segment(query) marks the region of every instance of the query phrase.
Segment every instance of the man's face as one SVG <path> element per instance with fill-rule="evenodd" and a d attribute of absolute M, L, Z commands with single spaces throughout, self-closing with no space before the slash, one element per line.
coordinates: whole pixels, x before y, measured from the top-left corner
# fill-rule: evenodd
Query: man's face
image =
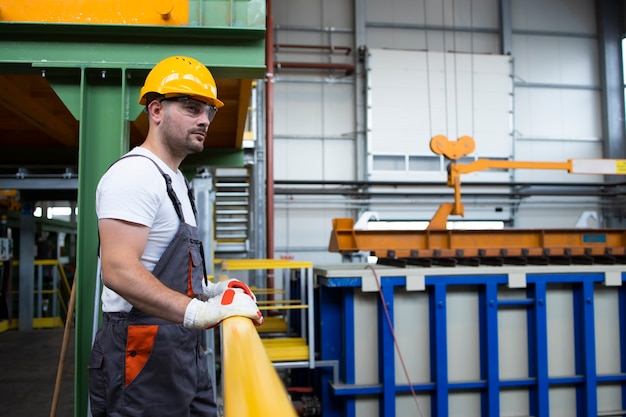
<path fill-rule="evenodd" d="M 178 97 L 180 98 L 165 99 L 161 101 L 161 105 L 165 107 L 161 129 L 165 140 L 170 149 L 178 155 L 183 157 L 193 153 L 197 153 L 203 151 L 204 147 L 204 143 L 210 123 L 217 111 L 215 107 L 206 103 L 186 97 Z"/>

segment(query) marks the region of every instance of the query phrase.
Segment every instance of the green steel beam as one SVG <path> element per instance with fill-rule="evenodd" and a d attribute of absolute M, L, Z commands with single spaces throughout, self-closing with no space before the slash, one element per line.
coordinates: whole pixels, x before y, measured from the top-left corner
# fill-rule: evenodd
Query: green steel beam
<path fill-rule="evenodd" d="M 94 299 L 96 288 L 97 251 L 99 246 L 95 205 L 95 190 L 100 177 L 112 163 L 128 149 L 129 135 L 124 115 L 127 104 L 125 75 L 123 70 L 109 71 L 107 78 L 102 78 L 98 70 L 83 69 L 79 90 L 80 98 L 79 169 L 79 180 L 78 203 L 79 211 L 77 226 L 77 266 L 76 279 L 77 291 L 75 344 L 76 348 L 75 366 L 75 416 L 87 416 L 88 398 L 88 361 L 91 347 L 93 322 L 95 306 Z"/>
<path fill-rule="evenodd" d="M 75 167 L 77 163 L 79 147 L 5 147 L 0 154 L 0 165 L 4 168 L 13 167 L 17 168 L 22 167 L 56 168 L 67 167 Z M 242 149 L 220 148 L 210 148 L 201 153 L 188 156 L 185 160 L 183 164 L 188 169 L 195 169 L 202 166 L 221 167 L 238 167 L 243 166 L 243 155 L 244 153 Z"/>
<path fill-rule="evenodd" d="M 205 149 L 202 153 L 194 154 L 187 156 L 183 163 L 184 167 L 195 169 L 202 166 L 221 167 L 239 167 L 243 166 L 244 158 L 244 153 L 242 149 Z M 210 139 L 211 134 L 209 130 L 208 136 Z"/>
<path fill-rule="evenodd" d="M 215 78 L 263 78 L 265 73 L 265 29 L 188 27 L 153 27 L 130 25 L 43 24 L 0 22 L 0 56 L 3 63 L 27 63 L 39 68 L 93 68 L 97 69 L 120 68 L 143 70 L 137 75 L 142 79 L 155 64 L 165 57 L 175 55 L 187 55 L 209 64 Z"/>
<path fill-rule="evenodd" d="M 0 166 L 5 167 L 23 167 L 29 164 L 41 168 L 54 168 L 75 166 L 78 159 L 79 147 L 3 147 L 0 156 Z M 228 167 L 243 166 L 243 149 L 219 148 L 212 148 L 204 150 L 202 153 L 190 155 L 184 160 L 184 165 L 196 167 L 206 166 L 217 167 Z"/>

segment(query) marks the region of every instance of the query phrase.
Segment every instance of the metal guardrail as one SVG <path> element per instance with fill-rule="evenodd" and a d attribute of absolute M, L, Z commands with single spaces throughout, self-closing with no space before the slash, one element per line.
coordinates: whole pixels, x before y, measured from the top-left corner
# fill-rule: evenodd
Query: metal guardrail
<path fill-rule="evenodd" d="M 223 361 L 224 373 L 224 405 L 225 417 L 264 417 L 270 415 L 274 417 L 293 417 L 297 415 L 294 407 L 285 388 L 268 356 L 260 338 L 251 320 L 243 317 L 231 317 L 224 320 L 222 324 Z"/>
<path fill-rule="evenodd" d="M 36 297 L 36 305 L 34 321 L 34 327 L 40 328 L 57 327 L 63 327 L 64 322 L 67 315 L 68 308 L 67 301 L 70 297 L 71 291 L 71 287 L 62 264 L 58 259 L 38 259 L 34 260 L 35 274 L 35 280 L 37 287 L 33 292 Z M 52 267 L 52 289 L 43 289 L 43 267 Z M 44 296 L 51 295 L 52 304 L 50 317 L 44 317 Z M 20 260 L 13 260 L 12 264 L 14 268 L 19 266 Z M 15 295 L 19 294 L 19 290 L 15 290 L 11 293 Z"/>

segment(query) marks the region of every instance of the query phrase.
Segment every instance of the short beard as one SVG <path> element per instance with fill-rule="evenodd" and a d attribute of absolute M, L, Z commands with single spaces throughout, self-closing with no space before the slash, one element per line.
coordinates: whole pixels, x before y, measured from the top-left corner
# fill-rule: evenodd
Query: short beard
<path fill-rule="evenodd" d="M 199 145 L 203 148 L 201 149 L 197 150 L 195 146 L 195 141 L 189 138 L 189 131 L 183 132 L 176 128 L 176 124 L 173 117 L 168 112 L 172 109 L 167 108 L 163 114 L 162 129 L 164 144 L 175 157 L 183 159 L 187 156 L 191 154 L 202 152 L 204 149 L 203 143 Z"/>

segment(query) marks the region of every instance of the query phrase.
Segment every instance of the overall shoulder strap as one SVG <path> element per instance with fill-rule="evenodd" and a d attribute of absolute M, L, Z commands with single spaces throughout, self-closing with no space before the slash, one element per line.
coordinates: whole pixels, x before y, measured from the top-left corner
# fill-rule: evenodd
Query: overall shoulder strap
<path fill-rule="evenodd" d="M 151 158 L 147 156 L 138 154 L 129 154 L 131 155 L 126 155 L 120 158 L 112 164 L 112 165 L 121 160 L 126 158 L 133 157 L 143 157 L 151 161 L 154 165 L 159 171 L 163 177 L 165 181 L 166 185 L 167 193 L 174 206 L 176 212 L 180 221 L 184 223 L 185 222 L 183 213 L 182 206 L 173 188 L 172 184 L 172 180 L 170 176 L 162 170 L 160 166 Z M 194 214 L 195 212 L 195 206 L 193 200 L 191 202 L 192 208 L 194 208 Z M 190 191 L 189 194 L 191 199 L 192 195 Z M 189 190 L 189 184 L 188 187 Z"/>

